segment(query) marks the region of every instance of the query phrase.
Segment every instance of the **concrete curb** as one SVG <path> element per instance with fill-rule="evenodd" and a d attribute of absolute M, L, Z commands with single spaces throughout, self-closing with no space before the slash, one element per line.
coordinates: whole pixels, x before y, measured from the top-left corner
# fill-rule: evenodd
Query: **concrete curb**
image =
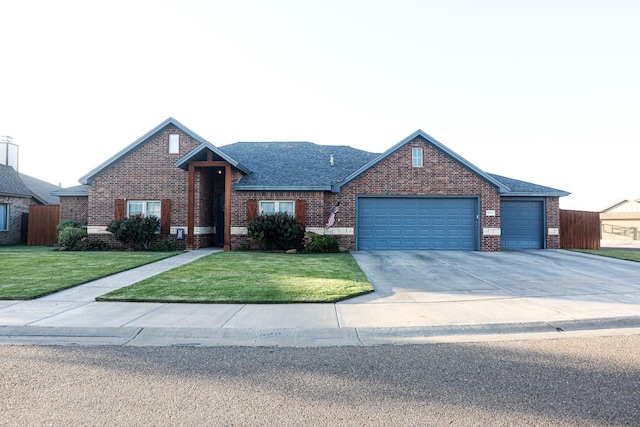
<path fill-rule="evenodd" d="M 640 317 L 622 317 L 616 318 L 577 320 L 573 321 L 464 325 L 429 326 L 425 327 L 351 328 L 265 329 L 231 328 L 173 328 L 103 327 L 99 328 L 67 327 L 0 326 L 0 344 L 28 345 L 95 346 L 139 346 L 143 347 L 166 346 L 181 346 L 204 347 L 233 346 L 323 347 L 340 346 L 367 346 L 417 344 L 444 342 L 473 342 L 536 339 L 554 339 L 589 335 L 593 336 L 602 335 L 640 334 Z"/>

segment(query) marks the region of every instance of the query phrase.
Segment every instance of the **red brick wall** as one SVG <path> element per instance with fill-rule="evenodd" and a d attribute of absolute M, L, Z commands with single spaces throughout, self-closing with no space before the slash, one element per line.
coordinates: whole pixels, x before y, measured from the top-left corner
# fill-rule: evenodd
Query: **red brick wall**
<path fill-rule="evenodd" d="M 88 220 L 88 196 L 60 196 L 60 205 L 59 220 L 71 219 L 83 225 L 86 225 Z"/>
<path fill-rule="evenodd" d="M 200 144 L 174 126 L 170 125 L 149 138 L 147 142 L 139 146 L 132 152 L 117 163 L 105 170 L 93 180 L 93 184 L 89 186 L 89 204 L 88 225 L 101 226 L 107 226 L 114 218 L 114 204 L 116 199 L 135 200 L 152 200 L 171 199 L 171 226 L 186 226 L 187 219 L 188 172 L 174 166 L 177 161 Z M 178 154 L 168 154 L 168 140 L 171 133 L 176 133 L 180 135 L 180 149 Z"/>
<path fill-rule="evenodd" d="M 547 240 L 546 245 L 547 249 L 560 249 L 560 234 L 552 236 L 548 235 L 548 228 L 560 228 L 560 220 L 559 197 L 546 197 L 546 223 L 547 229 L 544 231 L 547 235 Z"/>
<path fill-rule="evenodd" d="M 480 213 L 481 220 L 480 229 L 487 227 L 500 228 L 500 197 L 496 188 L 429 143 L 421 137 L 417 137 L 343 187 L 341 193 L 328 198 L 328 204 L 325 208 L 325 214 L 328 214 L 335 201 L 340 200 L 339 227 L 355 227 L 356 218 L 355 207 L 357 195 L 385 195 L 394 196 L 398 195 L 445 196 L 480 196 Z M 500 236 L 482 236 L 480 246 L 481 251 L 500 251 Z M 424 157 L 423 168 L 412 168 L 412 147 L 423 147 Z M 340 242 L 350 249 L 355 248 L 355 235 L 347 242 Z M 488 217 L 483 214 L 487 210 L 496 210 L 496 217 Z"/>
<path fill-rule="evenodd" d="M 289 192 L 278 191 L 268 192 L 246 191 L 234 191 L 232 193 L 231 227 L 247 227 L 247 201 L 251 199 L 259 201 L 271 200 L 286 201 L 294 201 L 301 199 L 306 200 L 306 227 L 322 227 L 324 224 L 323 214 L 326 195 L 331 193 L 309 191 Z M 241 245 L 250 244 L 249 236 L 232 235 L 231 245 L 232 249 L 236 249 Z M 238 171 L 236 176 L 234 173 L 234 183 L 241 177 Z"/>

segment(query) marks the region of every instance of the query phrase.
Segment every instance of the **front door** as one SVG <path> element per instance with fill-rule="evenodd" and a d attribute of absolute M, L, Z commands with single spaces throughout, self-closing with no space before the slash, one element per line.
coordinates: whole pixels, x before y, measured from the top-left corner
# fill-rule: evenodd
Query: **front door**
<path fill-rule="evenodd" d="M 218 195 L 217 200 L 217 206 L 216 213 L 217 211 L 216 225 L 215 242 L 216 246 L 224 246 L 224 213 L 225 197 L 224 193 Z"/>

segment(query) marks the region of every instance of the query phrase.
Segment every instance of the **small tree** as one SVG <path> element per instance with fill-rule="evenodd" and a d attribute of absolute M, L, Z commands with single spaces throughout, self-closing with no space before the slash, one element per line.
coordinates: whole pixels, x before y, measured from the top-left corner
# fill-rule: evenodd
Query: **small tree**
<path fill-rule="evenodd" d="M 160 219 L 152 215 L 147 217 L 138 214 L 121 220 L 114 220 L 106 229 L 113 234 L 115 239 L 122 243 L 126 246 L 131 249 L 143 248 L 148 250 L 152 241 L 156 235 L 156 233 L 160 226 Z"/>
<path fill-rule="evenodd" d="M 265 250 L 286 250 L 300 247 L 303 230 L 301 224 L 297 219 L 286 213 L 275 213 L 273 214 L 259 215 L 252 221 L 248 225 L 248 234 L 258 242 L 260 249 Z"/>

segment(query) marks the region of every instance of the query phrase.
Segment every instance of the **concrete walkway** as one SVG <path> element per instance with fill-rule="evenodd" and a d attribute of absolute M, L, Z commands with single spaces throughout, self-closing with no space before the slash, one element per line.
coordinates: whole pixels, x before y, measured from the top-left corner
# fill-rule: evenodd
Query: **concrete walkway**
<path fill-rule="evenodd" d="M 334 304 L 200 304 L 95 302 L 96 297 L 216 252 L 216 249 L 202 249 L 186 253 L 31 301 L 0 301 L 0 343 L 57 345 L 214 346 L 227 345 L 258 346 L 312 346 L 402 344 L 412 343 L 547 338 L 601 334 L 640 334 L 640 264 L 562 251 L 534 251 L 489 253 L 469 252 L 354 253 L 354 257 L 377 289 L 375 293 Z"/>

